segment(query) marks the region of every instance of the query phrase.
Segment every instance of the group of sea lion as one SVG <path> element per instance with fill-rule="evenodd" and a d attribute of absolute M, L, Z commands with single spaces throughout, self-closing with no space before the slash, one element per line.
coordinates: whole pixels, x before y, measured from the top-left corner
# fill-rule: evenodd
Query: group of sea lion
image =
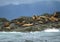
<path fill-rule="evenodd" d="M 33 22 L 36 21 L 43 24 L 45 22 L 50 22 L 48 21 L 52 22 L 56 22 L 60 21 L 60 12 L 55 12 L 52 16 L 48 17 L 50 16 L 34 16 L 36 15 L 32 16 L 32 18 Z M 30 23 L 26 23 L 26 21 L 18 22 L 17 20 L 16 24 L 23 26 L 30 26 L 34 25 L 34 23 Z M 11 24 L 9 22 L 8 22 L 3 25 L 7 27 Z M 28 21 L 28 20 L 27 19 L 27 21 Z"/>
<path fill-rule="evenodd" d="M 55 22 L 60 21 L 60 12 L 58 12 L 54 13 L 52 16 L 48 17 L 50 16 L 35 16 L 34 14 L 33 18 L 32 16 L 33 20 L 37 20 L 38 22 L 38 20 L 42 20 L 42 19 L 46 21 L 47 22 L 48 21 Z"/>

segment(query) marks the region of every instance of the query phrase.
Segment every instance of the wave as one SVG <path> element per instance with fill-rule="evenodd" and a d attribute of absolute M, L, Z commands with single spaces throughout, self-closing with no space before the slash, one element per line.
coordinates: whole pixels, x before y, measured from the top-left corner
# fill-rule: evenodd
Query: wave
<path fill-rule="evenodd" d="M 38 33 L 42 31 L 38 31 L 32 32 L 33 31 L 29 32 L 15 32 L 17 31 L 7 32 L 4 31 L 0 32 L 1 33 L 32 33 L 30 34 L 34 33 Z"/>
<path fill-rule="evenodd" d="M 51 28 L 53 29 L 47 29 L 43 31 L 45 32 L 60 32 L 60 30 L 55 28 Z"/>
<path fill-rule="evenodd" d="M 35 33 L 47 32 L 60 32 L 60 30 L 55 28 L 51 28 L 53 29 L 47 28 L 49 29 L 46 29 L 42 31 L 38 31 L 32 32 L 33 31 L 29 32 L 18 32 L 14 31 L 10 32 L 1 31 L 0 33 L 32 33 L 30 34 Z"/>

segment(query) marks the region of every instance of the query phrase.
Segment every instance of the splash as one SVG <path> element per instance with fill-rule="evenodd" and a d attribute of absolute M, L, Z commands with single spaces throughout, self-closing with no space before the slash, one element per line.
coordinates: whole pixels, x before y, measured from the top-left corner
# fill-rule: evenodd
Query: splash
<path fill-rule="evenodd" d="M 53 29 L 47 29 L 43 31 L 45 32 L 59 32 L 59 29 L 51 28 Z"/>

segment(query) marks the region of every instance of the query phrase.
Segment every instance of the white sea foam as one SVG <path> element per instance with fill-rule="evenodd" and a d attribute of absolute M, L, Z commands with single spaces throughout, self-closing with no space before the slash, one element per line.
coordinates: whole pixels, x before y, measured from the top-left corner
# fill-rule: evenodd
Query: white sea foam
<path fill-rule="evenodd" d="M 45 32 L 59 32 L 59 29 L 51 28 L 53 29 L 47 29 L 43 31 Z"/>
<path fill-rule="evenodd" d="M 60 32 L 60 30 L 59 29 L 51 28 L 53 29 L 48 28 L 50 29 L 45 29 L 44 31 L 40 31 L 30 32 L 15 32 L 17 31 L 10 32 L 6 32 L 4 31 L 0 32 L 1 33 L 23 33 L 21 34 L 26 33 L 30 33 L 31 34 L 36 33 L 47 32 Z"/>
<path fill-rule="evenodd" d="M 0 32 L 1 33 L 20 33 L 22 32 L 18 32 L 12 31 L 14 32 L 7 32 L 4 31 Z"/>

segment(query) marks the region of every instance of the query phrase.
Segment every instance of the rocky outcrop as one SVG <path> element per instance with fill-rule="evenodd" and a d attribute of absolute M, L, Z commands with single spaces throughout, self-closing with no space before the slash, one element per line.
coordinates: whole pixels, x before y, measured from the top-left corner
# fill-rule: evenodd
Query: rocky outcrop
<path fill-rule="evenodd" d="M 20 31 L 28 30 L 26 31 L 30 30 L 28 31 L 35 30 L 33 31 L 38 30 L 42 30 L 48 27 L 49 26 L 50 27 L 54 27 L 59 28 L 60 26 L 60 12 L 55 12 L 54 14 L 48 15 L 50 14 L 46 15 L 41 15 L 39 16 L 35 15 L 31 17 L 24 16 L 19 18 L 14 19 L 10 21 L 8 21 L 8 20 L 4 18 L 0 18 L 0 30 L 3 31 L 4 30 L 6 31 L 9 30 L 7 31 L 11 30 L 9 31 L 14 30 L 19 30 L 17 31 L 21 30 Z"/>

